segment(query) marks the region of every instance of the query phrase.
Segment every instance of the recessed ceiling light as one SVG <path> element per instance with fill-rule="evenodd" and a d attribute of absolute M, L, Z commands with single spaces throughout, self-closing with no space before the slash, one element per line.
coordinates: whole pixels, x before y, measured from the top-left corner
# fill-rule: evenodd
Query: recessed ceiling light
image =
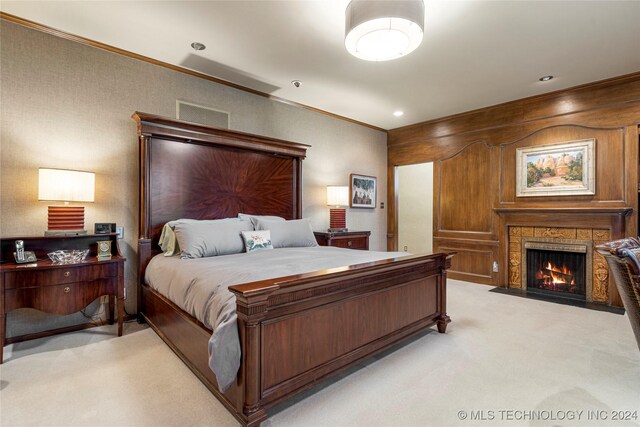
<path fill-rule="evenodd" d="M 546 75 L 548 76 L 544 76 L 540 78 L 539 77 L 539 81 L 545 82 L 550 80 L 554 78 L 553 77 L 552 75 Z"/>
<path fill-rule="evenodd" d="M 393 112 L 393 114 L 394 116 L 399 117 L 403 115 L 405 113 L 402 111 L 398 111 L 400 110 Z"/>
<path fill-rule="evenodd" d="M 193 42 L 192 44 L 191 42 L 191 47 L 196 51 L 200 51 L 206 49 L 206 47 L 204 44 L 197 42 Z"/>

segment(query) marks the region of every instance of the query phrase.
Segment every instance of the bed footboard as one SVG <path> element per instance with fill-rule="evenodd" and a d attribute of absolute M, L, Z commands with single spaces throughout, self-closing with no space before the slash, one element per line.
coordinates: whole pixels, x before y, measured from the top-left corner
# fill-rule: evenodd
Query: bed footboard
<path fill-rule="evenodd" d="M 236 296 L 243 360 L 238 384 L 242 410 L 241 417 L 246 425 L 257 425 L 266 418 L 266 410 L 279 402 L 424 329 L 437 323 L 439 333 L 444 333 L 450 320 L 446 312 L 446 270 L 450 265 L 451 254 L 408 257 L 241 285 L 229 287 Z"/>

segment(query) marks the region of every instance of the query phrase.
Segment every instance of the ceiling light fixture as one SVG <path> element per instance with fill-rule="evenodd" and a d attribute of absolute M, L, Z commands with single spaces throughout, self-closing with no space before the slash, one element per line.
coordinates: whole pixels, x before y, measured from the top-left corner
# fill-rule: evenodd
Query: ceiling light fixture
<path fill-rule="evenodd" d="M 397 110 L 399 111 L 397 111 L 393 112 L 393 115 L 397 117 L 403 116 L 405 112 Z"/>
<path fill-rule="evenodd" d="M 423 0 L 403 0 L 381 1 L 352 0 L 347 7 L 345 13 L 345 47 L 350 53 L 358 58 L 371 61 L 385 61 L 395 59 L 408 54 L 419 46 L 423 38 L 425 9 Z"/>
<path fill-rule="evenodd" d="M 540 78 L 539 77 L 539 82 L 540 81 L 544 82 L 549 81 L 554 78 L 552 75 L 546 75 L 548 76 L 544 76 Z"/>
<path fill-rule="evenodd" d="M 205 48 L 207 47 L 203 44 L 198 42 L 193 42 L 192 44 L 191 42 L 191 46 L 195 51 L 199 51 L 207 49 Z"/>
<path fill-rule="evenodd" d="M 299 88 L 302 84 L 303 83 L 299 80 L 293 80 L 291 83 L 297 88 Z"/>

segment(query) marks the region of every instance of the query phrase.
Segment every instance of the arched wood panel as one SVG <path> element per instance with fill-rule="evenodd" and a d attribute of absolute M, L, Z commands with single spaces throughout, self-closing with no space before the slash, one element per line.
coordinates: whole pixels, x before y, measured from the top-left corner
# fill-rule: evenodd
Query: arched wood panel
<path fill-rule="evenodd" d="M 495 228 L 497 224 L 497 216 L 492 209 L 496 199 L 498 184 L 496 171 L 498 149 L 484 142 L 476 142 L 466 147 L 451 157 L 434 163 L 434 181 L 436 185 L 434 197 L 434 251 L 447 251 L 456 252 L 449 275 L 454 278 L 488 284 L 494 284 L 497 276 L 493 270 L 493 262 L 498 259 L 498 242 L 495 236 Z"/>
<path fill-rule="evenodd" d="M 438 190 L 439 198 L 436 206 L 437 212 L 437 232 L 464 232 L 492 234 L 492 209 L 495 190 L 493 186 L 492 171 L 494 167 L 491 154 L 492 148 L 486 143 L 477 143 L 469 146 L 453 157 L 438 162 Z"/>

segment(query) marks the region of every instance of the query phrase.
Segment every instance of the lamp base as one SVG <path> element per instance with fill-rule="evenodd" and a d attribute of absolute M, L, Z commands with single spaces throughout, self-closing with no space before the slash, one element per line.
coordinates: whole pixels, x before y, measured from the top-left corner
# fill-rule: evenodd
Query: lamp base
<path fill-rule="evenodd" d="M 330 209 L 330 219 L 329 230 L 347 230 L 346 223 L 346 209 L 337 207 Z"/>
<path fill-rule="evenodd" d="M 84 206 L 72 206 L 67 205 L 63 206 L 48 206 L 48 229 L 45 233 L 45 236 L 65 236 L 84 235 L 88 233 L 84 228 Z"/>
<path fill-rule="evenodd" d="M 46 230 L 44 233 L 45 236 L 67 236 L 86 235 L 88 234 L 87 230 Z"/>

